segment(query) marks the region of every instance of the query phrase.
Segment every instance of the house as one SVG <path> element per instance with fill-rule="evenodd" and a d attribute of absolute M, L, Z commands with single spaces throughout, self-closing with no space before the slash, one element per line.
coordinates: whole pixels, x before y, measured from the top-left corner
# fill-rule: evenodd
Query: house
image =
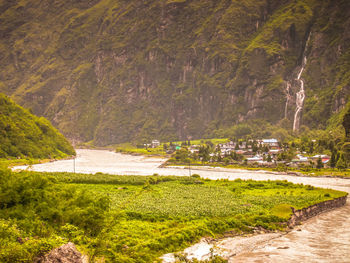
<path fill-rule="evenodd" d="M 241 144 L 239 144 L 239 149 L 247 149 L 247 143 L 245 142 L 241 142 Z"/>
<path fill-rule="evenodd" d="M 281 152 L 283 151 L 280 149 L 270 149 L 268 153 L 272 156 L 276 157 L 274 156 L 276 156 Z"/>
<path fill-rule="evenodd" d="M 220 151 L 222 155 L 229 154 L 233 151 L 234 151 L 235 147 L 235 143 L 231 141 L 230 142 L 223 144 L 218 144 L 217 148 L 220 148 Z"/>
<path fill-rule="evenodd" d="M 156 148 L 160 146 L 160 141 L 158 140 L 152 140 L 151 146 L 152 148 Z"/>
<path fill-rule="evenodd" d="M 254 156 L 250 158 L 248 158 L 246 159 L 248 163 L 262 162 L 263 161 L 263 157 L 259 156 L 261 155 L 257 155 L 255 156 Z"/>
<path fill-rule="evenodd" d="M 189 147 L 189 151 L 193 154 L 194 153 L 199 153 L 199 147 L 201 146 L 197 145 L 192 145 Z"/>
<path fill-rule="evenodd" d="M 329 160 L 330 160 L 330 156 L 326 155 L 316 155 L 310 158 L 312 158 L 312 159 L 317 161 L 320 157 L 322 160 L 322 161 Z"/>
<path fill-rule="evenodd" d="M 276 139 L 263 139 L 262 141 L 261 139 L 261 144 L 264 146 L 266 146 L 270 148 L 271 149 L 280 149 L 278 140 Z"/>
<path fill-rule="evenodd" d="M 291 162 L 291 166 L 293 167 L 297 167 L 302 164 L 303 165 L 309 165 L 310 163 L 310 159 L 301 155 L 302 154 L 298 154 L 295 159 L 294 158 Z"/>
<path fill-rule="evenodd" d="M 326 155 L 316 155 L 312 157 L 311 158 L 314 163 L 317 163 L 318 159 L 321 159 L 323 164 L 328 164 L 328 163 L 330 160 L 331 159 L 330 156 Z"/>
<path fill-rule="evenodd" d="M 236 150 L 235 152 L 238 154 L 245 155 L 247 151 L 243 150 Z"/>

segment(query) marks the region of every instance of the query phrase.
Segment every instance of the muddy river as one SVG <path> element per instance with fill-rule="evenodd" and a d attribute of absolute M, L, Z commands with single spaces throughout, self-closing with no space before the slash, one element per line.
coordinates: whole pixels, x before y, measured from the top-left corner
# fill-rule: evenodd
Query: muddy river
<path fill-rule="evenodd" d="M 350 262 L 350 205 L 348 201 L 346 206 L 324 213 L 305 222 L 287 234 L 264 234 L 250 237 L 230 238 L 221 240 L 214 244 L 202 242 L 190 248 L 186 251 L 190 256 L 205 260 L 210 255 L 210 248 L 215 247 L 218 253 L 225 256 L 231 262 L 346 262 Z M 160 175 L 167 175 L 188 176 L 195 173 L 205 178 L 216 179 L 226 179 L 233 180 L 238 178 L 260 180 L 287 180 L 294 183 L 309 184 L 318 187 L 330 188 L 350 193 L 350 179 L 330 178 L 300 177 L 261 171 L 232 170 L 230 169 L 203 167 L 178 167 L 162 168 L 158 167 L 166 160 L 161 158 L 152 158 L 137 156 L 125 155 L 103 150 L 90 150 L 82 149 L 77 151 L 77 160 L 65 160 L 36 165 L 30 167 L 20 166 L 15 169 L 28 169 L 36 171 L 57 172 L 66 172 L 91 173 L 101 172 L 111 174 L 134 175 L 151 175 L 156 173 Z M 165 257 L 165 262 L 171 262 L 171 256 Z"/>

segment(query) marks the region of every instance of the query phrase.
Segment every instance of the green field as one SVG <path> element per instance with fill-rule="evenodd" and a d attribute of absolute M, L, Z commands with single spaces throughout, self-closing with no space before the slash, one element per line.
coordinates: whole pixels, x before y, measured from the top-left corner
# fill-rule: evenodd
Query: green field
<path fill-rule="evenodd" d="M 205 180 L 197 177 L 129 176 L 121 176 L 100 174 L 90 175 L 62 173 L 42 173 L 28 172 L 14 173 L 7 170 L 0 170 L 0 262 L 31 262 L 35 257 L 69 241 L 74 242 L 81 251 L 89 256 L 92 262 L 142 262 L 158 262 L 161 255 L 171 252 L 180 251 L 204 236 L 218 237 L 227 231 L 237 234 L 247 233 L 261 227 L 270 231 L 284 230 L 292 207 L 300 208 L 342 196 L 347 193 L 332 190 L 292 184 L 286 181 L 244 181 L 239 179 L 234 181 L 221 180 L 217 181 Z"/>
<path fill-rule="evenodd" d="M 163 146 L 155 148 L 138 148 L 135 146 L 129 143 L 123 143 L 125 144 L 120 144 L 116 146 L 116 152 L 124 153 L 128 154 L 145 155 L 154 155 L 165 156 L 166 154 L 166 153 L 163 148 Z"/>

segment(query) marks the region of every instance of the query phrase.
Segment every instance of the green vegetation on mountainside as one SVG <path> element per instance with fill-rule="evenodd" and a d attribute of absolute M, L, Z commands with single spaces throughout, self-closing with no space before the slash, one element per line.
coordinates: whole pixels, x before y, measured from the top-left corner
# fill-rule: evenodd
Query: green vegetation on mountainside
<path fill-rule="evenodd" d="M 0 1 L 0 91 L 12 96 L 21 105 L 32 109 L 34 113 L 47 117 L 68 138 L 83 142 L 91 141 L 97 145 L 103 145 L 155 139 L 170 141 L 208 137 L 215 137 L 222 130 L 230 130 L 233 126 L 251 119 L 262 120 L 270 125 L 282 121 L 286 124 L 282 129 L 291 130 L 295 109 L 295 98 L 301 84 L 295 80 L 300 68 L 303 52 L 307 57 L 307 64 L 302 76 L 305 81 L 306 98 L 301 124 L 313 129 L 341 125 L 336 120 L 347 102 L 350 89 L 349 38 L 350 19 L 348 13 L 350 2 L 346 0 L 297 0 L 269 1 L 237 0 L 143 1 L 133 0 L 53 1 L 45 0 L 37 2 L 27 0 L 17 1 Z M 309 35 L 310 39 L 307 49 L 306 42 Z M 292 87 L 287 91 L 288 81 Z"/>
<path fill-rule="evenodd" d="M 286 181 L 243 181 L 239 179 L 231 182 L 226 180 L 211 181 L 195 177 L 125 176 L 98 174 L 93 175 L 61 173 L 45 173 L 25 172 L 15 173 L 8 170 L 0 170 L 0 255 L 0 262 L 32 262 L 35 257 L 42 255 L 53 248 L 70 241 L 74 242 L 83 253 L 88 255 L 93 263 L 103 259 L 107 262 L 158 262 L 157 258 L 166 253 L 179 251 L 204 236 L 219 236 L 227 230 L 237 234 L 251 232 L 255 229 L 279 230 L 284 229 L 291 212 L 291 206 L 295 208 L 303 208 L 317 203 L 346 195 L 344 192 L 293 184 Z"/>
<path fill-rule="evenodd" d="M 0 158 L 34 158 L 38 159 L 53 158 L 60 158 L 75 154 L 75 151 L 68 141 L 44 118 L 35 116 L 28 111 L 17 105 L 13 101 L 3 94 L 0 94 Z"/>

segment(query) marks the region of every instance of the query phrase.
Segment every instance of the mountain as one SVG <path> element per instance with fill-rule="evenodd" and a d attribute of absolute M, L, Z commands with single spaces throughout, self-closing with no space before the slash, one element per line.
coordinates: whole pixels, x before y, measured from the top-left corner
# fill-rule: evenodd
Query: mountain
<path fill-rule="evenodd" d="M 35 114 L 46 117 L 66 136 L 77 143 L 91 141 L 97 145 L 156 139 L 167 140 L 196 138 L 215 135 L 240 123 L 258 122 L 260 127 L 270 124 L 297 131 L 306 126 L 312 129 L 323 129 L 335 121 L 348 102 L 350 87 L 350 2 L 346 0 L 191 0 L 99 0 L 83 1 L 74 0 L 10 1 L 0 0 L 0 90 L 10 96 L 21 105 L 31 109 Z"/>
<path fill-rule="evenodd" d="M 19 157 L 44 158 L 55 158 L 64 157 L 68 155 L 75 155 L 75 151 L 68 141 L 44 118 L 35 116 L 28 111 L 17 105 L 10 99 L 6 96 L 0 93 L 0 158 Z"/>

